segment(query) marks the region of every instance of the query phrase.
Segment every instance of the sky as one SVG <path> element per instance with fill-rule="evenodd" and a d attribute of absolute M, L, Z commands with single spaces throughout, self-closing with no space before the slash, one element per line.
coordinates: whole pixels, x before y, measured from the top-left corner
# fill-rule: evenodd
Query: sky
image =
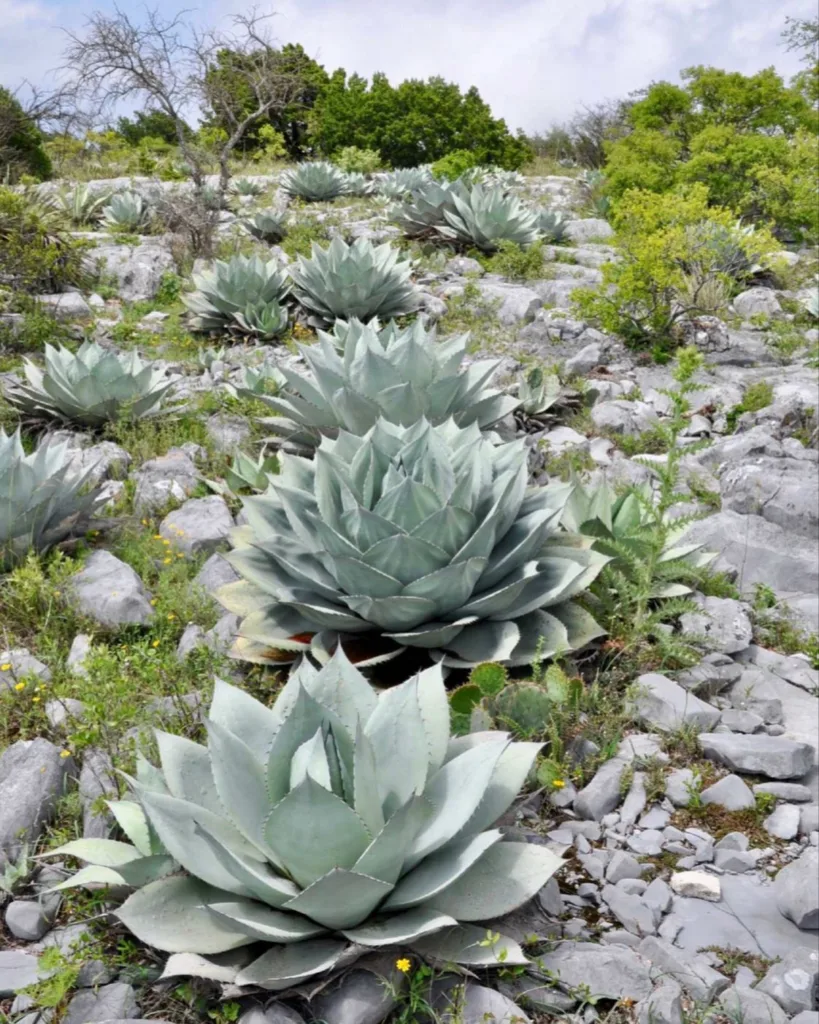
<path fill-rule="evenodd" d="M 496 115 L 505 118 L 510 128 L 536 132 L 565 119 L 584 104 L 624 96 L 656 79 L 677 81 L 679 70 L 697 63 L 748 73 L 773 65 L 787 78 L 799 70 L 798 57 L 785 51 L 780 37 L 786 16 L 815 18 L 816 0 L 412 0 L 264 0 L 257 9 L 277 12 L 272 27 L 278 42 L 298 42 L 329 70 L 340 66 L 368 77 L 383 70 L 393 82 L 439 74 L 465 88 L 475 84 Z M 0 83 L 14 89 L 23 79 L 47 84 L 50 70 L 60 65 L 66 30 L 79 31 L 91 10 L 111 9 L 114 0 L 0 0 Z M 165 0 L 159 5 L 164 15 L 185 7 L 199 26 L 216 24 L 250 5 L 248 0 Z M 120 6 L 135 17 L 144 6 L 141 0 L 119 0 Z"/>

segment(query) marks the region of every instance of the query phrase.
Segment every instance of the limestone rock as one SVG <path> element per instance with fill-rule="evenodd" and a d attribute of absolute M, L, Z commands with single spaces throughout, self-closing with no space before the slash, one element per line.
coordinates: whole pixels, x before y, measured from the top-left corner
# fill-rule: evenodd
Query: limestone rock
<path fill-rule="evenodd" d="M 0 755 L 0 869 L 9 858 L 17 859 L 22 842 L 35 840 L 51 816 L 58 799 L 64 794 L 73 764 L 71 758 L 62 758 L 60 749 L 44 738 L 15 742 Z"/>
<path fill-rule="evenodd" d="M 230 532 L 233 527 L 233 519 L 223 498 L 217 495 L 188 500 L 178 509 L 168 514 L 161 522 L 159 532 L 163 538 L 169 540 L 173 548 L 189 556 L 213 552 L 221 546 L 226 545 Z"/>
<path fill-rule="evenodd" d="M 746 605 L 731 598 L 709 597 L 700 598 L 701 611 L 697 613 L 689 612 L 681 616 L 680 622 L 683 633 L 702 636 L 713 649 L 722 653 L 731 654 L 743 650 L 749 646 L 753 635 L 752 627 Z"/>
<path fill-rule="evenodd" d="M 745 1024 L 787 1024 L 787 1017 L 777 1002 L 765 993 L 758 990 L 734 985 L 721 994 L 719 1002 L 731 1020 L 740 1020 Z"/>
<path fill-rule="evenodd" d="M 673 732 L 685 726 L 691 726 L 703 731 L 708 731 L 716 725 L 720 718 L 721 712 L 686 690 L 674 681 L 661 674 L 652 672 L 641 675 L 637 679 L 638 694 L 634 702 L 635 711 L 638 717 L 653 728 L 666 732 Z"/>
<path fill-rule="evenodd" d="M 707 805 L 714 804 L 731 811 L 755 808 L 754 794 L 739 776 L 732 774 L 722 778 L 716 783 L 702 791 L 701 796 L 702 803 Z"/>
<path fill-rule="evenodd" d="M 807 847 L 798 858 L 781 869 L 775 878 L 774 887 L 777 906 L 782 914 L 804 930 L 819 930 L 819 850 L 815 847 Z"/>
<path fill-rule="evenodd" d="M 814 761 L 814 749 L 807 743 L 793 741 L 780 736 L 748 735 L 725 733 L 708 733 L 697 736 L 700 746 L 705 756 L 713 760 L 721 762 L 734 771 L 762 775 L 774 779 L 788 779 L 801 777 L 811 769 Z"/>
<path fill-rule="evenodd" d="M 819 984 L 819 949 L 804 947 L 794 950 L 778 963 L 773 965 L 756 987 L 758 991 L 762 992 L 774 999 L 789 1016 L 812 1010 L 816 1002 L 817 985 Z"/>
<path fill-rule="evenodd" d="M 112 628 L 128 624 L 145 625 L 153 618 L 154 612 L 149 600 L 149 596 L 139 577 L 132 567 L 123 562 L 107 551 L 100 549 L 90 553 L 82 570 L 69 581 L 68 590 L 78 610 L 105 627 Z"/>
<path fill-rule="evenodd" d="M 679 872 L 671 875 L 670 886 L 677 895 L 697 898 L 718 903 L 721 898 L 721 888 L 719 878 L 714 875 L 701 871 L 692 870 Z"/>

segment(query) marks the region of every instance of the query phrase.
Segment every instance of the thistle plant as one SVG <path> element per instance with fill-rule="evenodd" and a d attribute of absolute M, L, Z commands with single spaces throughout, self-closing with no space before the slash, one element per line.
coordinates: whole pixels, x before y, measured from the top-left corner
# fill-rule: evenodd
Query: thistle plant
<path fill-rule="evenodd" d="M 229 610 L 243 616 L 233 654 L 247 661 L 276 664 L 309 650 L 323 663 L 339 642 L 356 642 L 356 662 L 373 665 L 397 656 L 405 647 L 420 647 L 447 664 L 468 667 L 488 659 L 512 665 L 529 664 L 540 648 L 544 657 L 583 646 L 601 632 L 595 621 L 571 600 L 594 579 L 607 559 L 555 532 L 571 487 L 561 484 L 527 491 L 526 451 L 522 440 L 494 446 L 475 423 L 461 429 L 451 420 L 435 428 L 423 419 L 406 429 L 381 420 L 361 438 L 341 431 L 336 439 L 323 438 L 313 460 L 283 453 L 280 472 L 264 495 L 245 499 L 246 525 L 233 532 L 234 551 L 227 557 L 243 579 L 222 589 L 216 597 Z"/>
<path fill-rule="evenodd" d="M 282 305 L 291 287 L 286 271 L 280 269 L 276 260 L 265 261 L 259 258 L 236 255 L 226 262 L 217 260 L 207 269 L 192 276 L 197 290 L 182 296 L 182 300 L 192 314 L 191 325 L 194 330 L 205 332 L 219 332 L 230 331 L 236 333 L 257 334 L 261 337 L 274 337 L 287 327 L 287 315 Z"/>
<path fill-rule="evenodd" d="M 74 423 L 94 428 L 122 419 L 136 420 L 168 411 L 165 401 L 178 379 L 151 363 L 143 363 L 136 351 L 120 354 L 103 348 L 95 342 L 85 341 L 75 354 L 63 347 L 45 346 L 45 368 L 41 369 L 28 359 L 24 360 L 25 381 L 9 385 L 6 390 L 6 400 L 24 414 L 39 417 L 59 418 Z"/>
<path fill-rule="evenodd" d="M 31 550 L 41 553 L 74 535 L 82 534 L 87 528 L 90 517 L 103 500 L 99 488 L 90 487 L 90 469 L 84 473 L 76 469 L 67 444 L 53 445 L 43 444 L 30 456 L 24 452 L 19 431 L 9 436 L 0 428 L 0 571 L 6 571 L 23 560 Z"/>
<path fill-rule="evenodd" d="M 401 331 L 393 323 L 379 332 L 355 319 L 343 325 L 343 346 L 339 351 L 339 335 L 318 332 L 318 344 L 298 346 L 309 372 L 281 371 L 286 382 L 276 395 L 258 397 L 279 415 L 264 422 L 292 449 L 312 449 L 318 445 L 323 435 L 335 436 L 340 429 L 360 435 L 372 428 L 379 419 L 408 427 L 424 416 L 431 424 L 440 424 L 451 418 L 461 427 L 474 422 L 484 431 L 518 407 L 515 399 L 487 386 L 499 363 L 489 359 L 461 368 L 469 335 L 460 335 L 438 343 L 435 328 L 428 331 L 419 320 Z"/>
<path fill-rule="evenodd" d="M 348 246 L 341 238 L 335 237 L 326 249 L 313 243 L 311 259 L 298 256 L 296 265 L 289 268 L 295 287 L 295 294 L 300 304 L 323 323 L 332 323 L 336 318 L 369 320 L 376 316 L 392 317 L 412 312 L 419 306 L 419 296 L 410 279 L 412 262 L 400 258 L 400 252 L 387 244 L 374 246 L 368 239 L 360 238 Z"/>
<path fill-rule="evenodd" d="M 240 689 L 217 680 L 207 722 L 207 746 L 157 731 L 161 768 L 139 761 L 136 778 L 129 780 L 135 800 L 109 804 L 129 841 L 78 839 L 49 852 L 83 859 L 88 865 L 59 888 L 100 883 L 135 887 L 115 915 L 142 942 L 172 954 L 165 974 L 214 971 L 212 962 L 193 959 L 244 949 L 221 963 L 219 979 L 276 991 L 310 979 L 323 979 L 370 949 L 392 948 L 476 968 L 529 963 L 517 942 L 494 927 L 491 942 L 480 923 L 503 917 L 535 895 L 561 865 L 560 859 L 542 845 L 507 840 L 493 825 L 513 803 L 542 745 L 511 742 L 507 733 L 486 732 L 451 739 L 447 699 L 440 666 L 431 667 L 395 687 L 376 693 L 340 649 L 321 671 L 304 659 L 270 709 Z"/>

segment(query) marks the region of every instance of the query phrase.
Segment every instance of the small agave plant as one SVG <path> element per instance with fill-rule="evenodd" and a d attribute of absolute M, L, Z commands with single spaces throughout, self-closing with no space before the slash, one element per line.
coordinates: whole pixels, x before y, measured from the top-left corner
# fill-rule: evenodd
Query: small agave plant
<path fill-rule="evenodd" d="M 376 191 L 381 195 L 393 200 L 402 198 L 407 194 L 422 188 L 429 184 L 433 180 L 428 167 L 419 167 L 417 168 L 403 168 L 376 176 L 375 181 Z"/>
<path fill-rule="evenodd" d="M 456 212 L 455 198 L 463 199 L 469 195 L 469 188 L 461 181 L 450 182 L 429 180 L 426 184 L 414 191 L 410 197 L 391 211 L 391 216 L 408 238 L 425 238 L 436 237 L 440 229 L 448 226 L 446 212 Z"/>
<path fill-rule="evenodd" d="M 265 187 L 262 183 L 246 178 L 237 178 L 232 181 L 228 191 L 233 195 L 255 197 L 262 195 L 265 191 Z"/>
<path fill-rule="evenodd" d="M 379 419 L 409 427 L 422 417 L 437 425 L 451 418 L 461 427 L 474 422 L 484 431 L 517 407 L 516 400 L 487 386 L 499 363 L 494 360 L 476 362 L 461 370 L 469 335 L 460 335 L 439 343 L 434 328 L 429 331 L 418 321 L 402 331 L 391 325 L 380 332 L 355 320 L 345 325 L 343 350 L 338 350 L 338 336 L 319 332 L 318 344 L 299 347 L 310 372 L 283 371 L 286 383 L 276 396 L 259 396 L 278 416 L 264 422 L 287 441 L 287 448 L 315 448 L 324 434 L 334 437 L 340 429 L 359 435 L 366 433 Z"/>
<path fill-rule="evenodd" d="M 103 210 L 110 198 L 108 193 L 100 193 L 93 191 L 89 185 L 78 185 L 71 191 L 59 192 L 55 198 L 56 207 L 76 226 L 82 226 L 96 222 L 103 216 Z"/>
<path fill-rule="evenodd" d="M 136 351 L 121 354 L 104 349 L 95 342 L 85 341 L 75 354 L 63 347 L 45 346 L 45 366 L 42 370 L 28 359 L 23 362 L 26 381 L 10 385 L 6 391 L 6 399 L 23 413 L 37 417 L 59 418 L 81 425 L 94 428 L 122 419 L 135 420 L 169 411 L 164 402 L 179 378 L 171 377 L 152 363 L 143 363 Z"/>
<path fill-rule="evenodd" d="M 205 481 L 212 490 L 220 494 L 234 496 L 250 492 L 258 493 L 266 490 L 270 482 L 270 476 L 278 473 L 278 458 L 274 455 L 267 456 L 263 452 L 256 458 L 237 450 L 226 473 L 223 481 Z"/>
<path fill-rule="evenodd" d="M 360 172 L 347 172 L 347 194 L 354 196 L 364 196 L 371 195 L 374 191 L 375 187 L 373 181 Z"/>
<path fill-rule="evenodd" d="M 567 228 L 570 222 L 560 211 L 543 208 L 538 212 L 538 229 L 544 241 L 551 244 L 561 244 L 567 239 Z"/>
<path fill-rule="evenodd" d="M 448 703 L 440 665 L 423 671 L 398 686 L 376 693 L 340 650 L 321 671 L 302 661 L 271 709 L 237 688 L 218 680 L 207 721 L 207 746 L 158 731 L 160 769 L 139 760 L 137 776 L 129 781 L 135 800 L 109 804 L 130 842 L 78 839 L 49 853 L 80 858 L 88 865 L 57 888 L 98 883 L 135 887 L 115 915 L 142 942 L 171 954 L 164 975 L 190 974 L 193 959 L 238 951 L 219 959 L 221 980 L 279 991 L 349 965 L 365 951 L 390 948 L 474 968 L 529 963 L 516 940 L 493 927 L 490 942 L 482 922 L 497 920 L 532 898 L 563 863 L 544 846 L 507 840 L 493 825 L 513 804 L 542 744 L 512 742 L 506 732 L 486 732 L 450 738 Z M 198 962 L 206 975 L 215 965 Z"/>
<path fill-rule="evenodd" d="M 266 360 L 255 367 L 245 367 L 239 384 L 230 386 L 231 392 L 251 398 L 256 398 L 282 388 L 287 383 L 284 374 L 270 361 Z"/>
<path fill-rule="evenodd" d="M 445 224 L 438 228 L 439 234 L 443 237 L 464 245 L 473 245 L 486 252 L 496 251 L 499 241 L 509 241 L 522 246 L 530 245 L 539 239 L 538 215 L 527 207 L 516 197 L 508 194 L 498 187 L 488 189 L 475 184 L 464 197 L 453 196 L 454 210 L 444 209 Z"/>
<path fill-rule="evenodd" d="M 376 316 L 387 318 L 413 312 L 419 305 L 419 294 L 410 279 L 412 265 L 410 261 L 400 259 L 400 253 L 388 244 L 374 245 L 367 238 L 360 238 L 349 245 L 336 236 L 325 250 L 313 242 L 311 259 L 299 255 L 296 265 L 288 268 L 295 284 L 295 294 L 301 305 L 323 323 L 331 323 L 337 318 L 357 318 L 366 322 Z"/>
<path fill-rule="evenodd" d="M 89 486 L 92 467 L 84 472 L 78 471 L 72 461 L 73 454 L 65 443 L 59 445 L 41 444 L 33 454 L 27 455 L 23 448 L 19 431 L 9 436 L 0 428 L 0 571 L 7 571 L 23 560 L 31 550 L 41 553 L 70 537 L 84 532 L 93 513 L 105 499 L 100 489 Z"/>
<path fill-rule="evenodd" d="M 541 367 L 534 367 L 527 372 L 520 382 L 518 390 L 519 407 L 515 412 L 516 425 L 520 432 L 529 433 L 540 431 L 552 424 L 558 419 L 560 414 L 577 410 L 583 405 L 583 396 L 580 392 L 562 386 L 558 375 L 545 372 Z"/>
<path fill-rule="evenodd" d="M 286 194 L 308 201 L 328 201 L 348 193 L 348 177 L 346 173 L 331 163 L 323 161 L 301 163 L 293 169 L 283 173 L 280 180 L 280 186 Z"/>
<path fill-rule="evenodd" d="M 103 211 L 103 222 L 106 227 L 114 231 L 137 232 L 144 230 L 149 226 L 151 217 L 150 208 L 139 193 L 129 191 L 125 191 L 112 196 Z"/>
<path fill-rule="evenodd" d="M 363 665 L 389 660 L 408 647 L 421 647 L 449 665 L 467 667 L 489 659 L 518 666 L 584 645 L 602 630 L 573 600 L 596 576 L 607 558 L 591 551 L 573 548 L 556 530 L 572 485 L 558 485 L 527 491 L 526 451 L 522 440 L 494 446 L 474 423 L 462 430 L 451 420 L 435 428 L 422 419 L 406 430 L 381 420 L 362 438 L 341 431 L 337 439 L 323 439 L 313 460 L 283 453 L 280 472 L 264 495 L 245 500 L 246 525 L 233 532 L 235 550 L 227 557 L 243 579 L 222 589 L 216 596 L 228 610 L 243 616 L 234 656 L 259 663 L 277 663 L 309 650 L 324 663 L 339 642 L 356 642 L 356 661 Z"/>
<path fill-rule="evenodd" d="M 285 220 L 286 212 L 273 209 L 258 212 L 242 221 L 243 225 L 252 236 L 268 244 L 276 244 L 282 240 L 286 234 Z"/>
<path fill-rule="evenodd" d="M 807 313 L 814 319 L 819 319 L 819 288 L 815 288 L 805 297 L 800 299 L 800 303 Z"/>
<path fill-rule="evenodd" d="M 289 293 L 291 285 L 286 272 L 280 268 L 276 260 L 265 261 L 256 256 L 250 257 L 236 255 L 226 262 L 217 260 L 210 268 L 192 276 L 197 290 L 182 296 L 183 301 L 192 314 L 191 325 L 194 330 L 205 332 L 220 332 L 229 331 L 267 336 L 266 331 L 282 332 L 287 326 L 287 316 L 281 305 Z"/>
<path fill-rule="evenodd" d="M 576 482 L 564 509 L 562 522 L 566 529 L 586 539 L 586 543 L 609 558 L 611 569 L 633 580 L 633 560 L 643 560 L 651 554 L 652 542 L 656 521 L 651 512 L 653 499 L 650 485 L 634 487 L 618 498 L 605 482 L 591 490 Z M 690 593 L 693 589 L 684 580 L 692 571 L 705 567 L 716 557 L 715 553 L 703 550 L 703 545 L 695 543 L 679 544 L 680 540 L 691 527 L 687 520 L 677 528 L 669 525 L 656 569 L 654 590 L 649 596 L 654 599 L 680 597 Z"/>

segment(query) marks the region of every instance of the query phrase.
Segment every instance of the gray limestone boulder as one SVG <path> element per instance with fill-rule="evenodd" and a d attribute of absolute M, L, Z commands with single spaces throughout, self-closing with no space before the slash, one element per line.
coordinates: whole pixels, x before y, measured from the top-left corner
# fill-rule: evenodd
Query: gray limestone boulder
<path fill-rule="evenodd" d="M 47 310 L 48 314 L 60 321 L 69 321 L 77 319 L 90 319 L 93 315 L 92 309 L 80 293 L 70 292 L 55 294 L 41 294 L 36 296 L 37 302 Z"/>
<path fill-rule="evenodd" d="M 0 998 L 4 999 L 13 996 L 20 989 L 36 983 L 39 979 L 37 956 L 21 950 L 9 949 L 4 950 L 0 949 Z"/>
<path fill-rule="evenodd" d="M 700 797 L 703 804 L 708 805 L 716 805 L 730 811 L 755 808 L 755 798 L 753 792 L 739 776 L 730 774 L 702 791 Z"/>
<path fill-rule="evenodd" d="M 636 679 L 638 693 L 634 701 L 634 709 L 636 716 L 650 726 L 664 732 L 673 732 L 685 726 L 695 727 L 699 730 L 708 731 L 716 725 L 722 712 L 703 701 L 674 681 L 658 673 L 645 673 Z"/>
<path fill-rule="evenodd" d="M 539 958 L 539 965 L 552 975 L 565 987 L 570 990 L 585 986 L 598 997 L 609 999 L 619 999 L 626 998 L 641 1001 L 648 997 L 653 988 L 649 962 L 633 950 L 623 945 L 599 945 L 595 942 L 559 942 L 556 947 Z"/>
<path fill-rule="evenodd" d="M 636 436 L 657 425 L 658 417 L 652 406 L 644 402 L 615 399 L 594 405 L 590 413 L 594 426 L 599 429 L 629 436 Z"/>
<path fill-rule="evenodd" d="M 188 556 L 214 552 L 218 548 L 226 545 L 234 523 L 227 505 L 221 496 L 215 495 L 208 497 L 188 500 L 178 509 L 168 514 L 162 521 L 159 528 L 160 535 L 171 542 L 172 547 Z"/>
<path fill-rule="evenodd" d="M 112 628 L 128 624 L 144 625 L 151 621 L 155 613 L 150 604 L 149 595 L 134 569 L 107 551 L 100 549 L 91 553 L 81 571 L 70 579 L 66 589 L 73 603 L 81 613 L 93 619 L 103 627 Z"/>
<path fill-rule="evenodd" d="M 777 906 L 782 914 L 803 930 L 819 930 L 819 848 L 808 846 L 798 858 L 780 870 L 774 881 L 774 889 Z"/>
<path fill-rule="evenodd" d="M 671 976 L 660 979 L 647 999 L 640 1003 L 638 1011 L 638 1024 L 683 1024 L 682 995 L 682 988 Z"/>
<path fill-rule="evenodd" d="M 93 989 L 87 989 L 76 993 L 71 999 L 62 1020 L 63 1024 L 93 1024 L 93 1022 L 131 1020 L 140 1017 L 134 989 L 129 983 L 116 982 Z"/>
<path fill-rule="evenodd" d="M 130 245 L 111 244 L 99 245 L 91 252 L 92 258 L 103 261 L 105 273 L 116 279 L 120 299 L 130 302 L 149 300 L 157 294 L 163 274 L 176 270 L 172 252 L 158 239 L 144 238 L 138 244 Z"/>
<path fill-rule="evenodd" d="M 212 595 L 223 586 L 239 580 L 240 576 L 222 555 L 215 553 L 208 558 L 195 578 L 193 583 Z"/>
<path fill-rule="evenodd" d="M 792 804 L 782 803 L 764 820 L 764 827 L 767 832 L 775 837 L 786 840 L 794 839 L 799 832 L 801 812 L 798 806 Z"/>
<path fill-rule="evenodd" d="M 737 985 L 733 985 L 721 994 L 719 1000 L 720 1005 L 731 1020 L 741 1021 L 745 1024 L 787 1024 L 788 1018 L 778 1003 L 768 995 L 761 991 Z"/>
<path fill-rule="evenodd" d="M 746 515 L 757 515 L 789 532 L 815 539 L 819 522 L 819 464 L 799 459 L 762 457 L 727 469 L 721 476 L 720 483 L 723 509 Z"/>
<path fill-rule="evenodd" d="M 774 999 L 789 1016 L 812 1010 L 816 1006 L 819 981 L 819 949 L 806 946 L 792 951 L 778 963 L 774 964 L 755 988 Z"/>
<path fill-rule="evenodd" d="M 106 799 L 116 800 L 119 794 L 114 767 L 110 755 L 107 751 L 96 748 L 87 748 L 83 753 L 83 757 L 78 786 L 83 813 L 83 838 L 109 838 L 113 824 L 113 818 L 107 810 L 98 810 L 101 800 Z"/>
<path fill-rule="evenodd" d="M 368 970 L 353 970 L 344 976 L 339 985 L 324 990 L 313 1002 L 311 1006 L 315 1019 L 324 1021 L 328 1024 L 381 1024 L 392 1011 L 397 1002 L 396 997 L 380 977 Z"/>
<path fill-rule="evenodd" d="M 46 665 L 30 653 L 27 648 L 14 648 L 0 651 L 0 691 L 13 688 L 18 682 L 33 679 L 43 680 L 47 681 L 51 679 L 51 671 Z"/>
<path fill-rule="evenodd" d="M 528 287 L 495 280 L 484 279 L 475 283 L 483 298 L 497 304 L 497 317 L 501 323 L 508 326 L 518 324 L 527 323 L 533 320 L 536 312 L 543 304 L 543 300 L 535 291 Z"/>
<path fill-rule="evenodd" d="M 760 287 L 752 287 L 735 296 L 732 302 L 735 312 L 745 320 L 750 320 L 753 316 L 761 314 L 770 315 L 781 312 L 781 306 L 773 290 L 768 288 Z"/>
<path fill-rule="evenodd" d="M 182 502 L 191 495 L 201 481 L 200 475 L 190 456 L 180 449 L 172 449 L 165 455 L 146 461 L 135 474 L 136 485 L 134 499 L 134 507 L 137 514 L 156 511 L 164 508 L 172 502 Z"/>
<path fill-rule="evenodd" d="M 749 735 L 726 733 L 713 733 L 698 735 L 700 747 L 706 757 L 719 762 L 737 772 L 762 775 L 774 779 L 789 779 L 802 777 L 813 767 L 815 752 L 810 744 L 791 740 L 781 736 Z"/>
<path fill-rule="evenodd" d="M 613 229 L 607 221 L 601 218 L 577 218 L 568 222 L 566 229 L 566 236 L 573 241 L 580 244 L 596 240 L 611 238 L 614 233 Z"/>
<path fill-rule="evenodd" d="M 727 654 L 732 654 L 747 648 L 751 643 L 753 631 L 746 604 L 730 598 L 709 597 L 699 597 L 697 601 L 701 608 L 700 613 L 688 612 L 681 616 L 680 623 L 683 633 L 696 635 L 704 637 L 707 644 L 716 651 Z"/>
<path fill-rule="evenodd" d="M 653 978 L 671 977 L 694 999 L 704 1005 L 710 1005 L 721 991 L 729 987 L 730 981 L 714 969 L 703 955 L 688 953 L 662 938 L 652 936 L 644 938 L 638 949 L 639 954 L 651 964 L 651 973 Z"/>
<path fill-rule="evenodd" d="M 61 756 L 61 750 L 43 738 L 15 742 L 0 755 L 0 869 L 10 859 L 17 859 L 23 842 L 36 840 L 51 817 L 58 800 L 64 793 L 74 766 L 71 758 Z"/>

